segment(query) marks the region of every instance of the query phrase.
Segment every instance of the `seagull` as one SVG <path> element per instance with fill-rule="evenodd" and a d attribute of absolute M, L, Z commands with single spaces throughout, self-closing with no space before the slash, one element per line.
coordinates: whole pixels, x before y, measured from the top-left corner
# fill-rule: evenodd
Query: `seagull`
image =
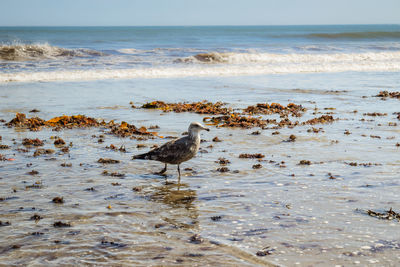
<path fill-rule="evenodd" d="M 159 161 L 165 163 L 165 168 L 156 174 L 164 174 L 167 170 L 167 164 L 177 164 L 177 168 L 179 176 L 179 182 L 180 180 L 180 164 L 191 159 L 197 154 L 200 144 L 200 131 L 203 130 L 209 131 L 209 129 L 205 127 L 201 124 L 197 122 L 192 122 L 188 129 L 188 135 L 184 137 L 170 141 L 166 143 L 161 146 L 143 154 L 133 156 L 132 159 L 154 160 Z"/>

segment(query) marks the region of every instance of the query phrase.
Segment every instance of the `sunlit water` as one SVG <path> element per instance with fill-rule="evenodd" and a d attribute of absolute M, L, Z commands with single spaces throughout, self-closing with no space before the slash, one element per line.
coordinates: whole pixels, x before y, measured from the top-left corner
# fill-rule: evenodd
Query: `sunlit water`
<path fill-rule="evenodd" d="M 33 132 L 0 126 L 1 143 L 11 146 L 0 153 L 16 160 L 0 162 L 0 197 L 7 199 L 0 202 L 0 220 L 12 224 L 0 227 L 0 263 L 6 265 L 72 265 L 76 264 L 111 265 L 266 265 L 273 263 L 280 265 L 321 266 L 331 265 L 396 266 L 400 261 L 399 222 L 375 219 L 362 212 L 368 209 L 383 211 L 391 208 L 399 212 L 398 193 L 400 189 L 400 148 L 395 145 L 400 142 L 400 126 L 388 126 L 389 122 L 400 123 L 393 112 L 399 112 L 400 102 L 396 99 L 382 100 L 373 96 L 382 90 L 399 91 L 400 73 L 347 73 L 332 74 L 302 74 L 220 78 L 195 78 L 42 83 L 4 84 L 0 87 L 0 118 L 9 121 L 19 112 L 47 119 L 57 116 L 80 114 L 107 120 L 126 121 L 137 126 L 158 125 L 161 136 L 180 136 L 192 121 L 202 121 L 203 116 L 190 113 L 165 113 L 155 110 L 132 109 L 130 100 L 137 106 L 152 100 L 171 102 L 208 100 L 225 102 L 232 108 L 242 108 L 252 104 L 270 102 L 300 104 L 309 109 L 303 117 L 290 119 L 303 121 L 330 112 L 339 120 L 331 124 L 313 126 L 324 130 L 318 133 L 306 132 L 311 126 L 279 129 L 280 134 L 272 136 L 274 129 L 234 129 L 211 127 L 211 131 L 203 133 L 202 153 L 181 165 L 183 176 L 178 186 L 176 166 L 169 166 L 166 179 L 153 173 L 162 169 L 163 163 L 130 159 L 132 155 L 148 151 L 153 144 L 162 144 L 168 140 L 160 138 L 140 141 L 108 135 L 100 128 Z M 33 157 L 34 148 L 25 153 L 17 151 L 25 137 L 46 139 L 44 148 L 56 149 L 56 154 Z M 64 154 L 54 147 L 51 136 L 60 136 L 68 143 L 73 143 L 69 153 Z M 230 159 L 229 173 L 216 172 L 219 157 Z M 261 163 L 254 159 L 238 159 L 240 153 L 261 153 L 266 155 Z M 96 162 L 100 157 L 122 160 L 119 164 L 104 165 Z M 105 149 L 110 144 L 126 147 L 127 153 Z M 122 178 L 101 175 L 104 170 L 126 174 Z M 194 234 L 199 234 L 205 241 L 199 245 L 189 241 Z M 70 222 L 72 227 L 54 228 L 55 221 Z M 271 254 L 260 258 L 256 253 L 267 247 Z M 54 204 L 51 199 L 58 196 L 64 198 L 65 204 Z M 351 162 L 372 163 L 369 167 L 347 165 Z M 364 116 L 368 112 L 388 113 L 381 117 Z M 297 136 L 296 142 L 284 142 L 292 133 Z M 36 222 L 29 219 L 35 213 L 44 218 Z M 310 160 L 312 165 L 298 165 L 300 160 Z M 43 187 L 25 189 L 38 181 Z M 100 134 L 104 135 L 104 143 L 97 143 Z M 253 164 L 262 164 L 262 169 L 252 169 Z M 217 135 L 223 142 L 211 142 Z M 62 167 L 61 163 L 71 163 L 73 167 Z M 33 108 L 39 109 L 40 113 L 28 113 Z M 32 170 L 39 171 L 37 175 L 26 174 Z M 251 135 L 256 130 L 260 130 L 261 135 Z M 137 144 L 145 144 L 145 148 L 137 148 Z"/>

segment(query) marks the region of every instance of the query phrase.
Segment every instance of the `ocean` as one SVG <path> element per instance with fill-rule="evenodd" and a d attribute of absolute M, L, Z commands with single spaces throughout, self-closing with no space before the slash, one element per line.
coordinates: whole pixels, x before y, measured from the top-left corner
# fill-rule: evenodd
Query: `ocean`
<path fill-rule="evenodd" d="M 400 204 L 398 200 L 400 189 L 400 25 L 312 25 L 308 26 L 204 26 L 182 27 L 0 27 L 0 264 L 42 266 L 67 265 L 163 266 L 167 265 L 220 266 L 397 266 L 399 262 L 400 239 L 398 235 Z M 201 148 L 197 156 L 181 165 L 182 177 L 178 184 L 176 166 L 169 165 L 166 177 L 154 174 L 165 166 L 161 162 L 132 160 L 132 156 L 149 150 L 183 134 L 193 120 L 209 125 L 210 131 L 202 133 Z M 36 129 L 8 126 L 18 113 L 47 120 L 60 116 L 83 115 L 102 121 L 146 127 L 157 133 L 153 138 L 114 136 L 106 127 L 44 127 Z M 231 117 L 256 118 L 266 122 L 263 127 L 227 127 L 211 122 L 216 115 L 142 108 L 144 104 L 154 101 L 169 103 L 191 103 L 206 100 L 232 109 Z M 273 103 L 284 110 L 293 103 L 305 109 L 298 114 L 269 113 L 245 114 L 246 107 Z M 26 138 L 43 140 L 40 147 L 26 145 Z M 101 157 L 119 160 L 118 164 L 104 164 L 97 162 Z M 240 154 L 263 154 L 262 158 L 241 158 Z M 58 137 L 66 141 L 63 147 L 53 144 Z M 54 197 L 63 197 L 63 203 L 53 203 Z M 58 227 L 57 222 L 68 223 L 70 227 Z M 329 121 L 315 120 L 322 117 Z"/>
<path fill-rule="evenodd" d="M 15 81 L 19 82 L 114 79 L 177 77 L 254 75 L 285 73 L 363 71 L 398 71 L 400 62 L 399 25 L 344 25 L 342 26 L 249 26 L 235 27 L 231 26 L 205 27 L 0 27 L 0 57 L 2 70 L 0 82 Z"/>

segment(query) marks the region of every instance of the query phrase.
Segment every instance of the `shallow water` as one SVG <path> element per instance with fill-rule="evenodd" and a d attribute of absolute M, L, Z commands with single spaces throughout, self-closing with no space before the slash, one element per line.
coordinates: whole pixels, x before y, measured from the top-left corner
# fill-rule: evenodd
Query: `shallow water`
<path fill-rule="evenodd" d="M 17 83 L 0 85 L 0 119 L 10 121 L 17 111 L 47 119 L 64 114 L 68 115 L 81 114 L 107 120 L 125 121 L 138 126 L 158 125 L 161 136 L 180 136 L 191 121 L 202 121 L 203 116 L 190 113 L 165 113 L 155 110 L 131 109 L 130 100 L 137 106 L 152 100 L 171 102 L 208 100 L 226 102 L 229 107 L 241 108 L 263 102 L 292 103 L 304 105 L 308 110 L 303 117 L 292 119 L 301 121 L 330 112 L 339 120 L 331 124 L 313 126 L 324 132 L 308 133 L 309 126 L 279 129 L 280 135 L 271 135 L 275 130 L 211 128 L 210 132 L 202 133 L 202 149 L 208 151 L 181 165 L 183 176 L 178 186 L 176 166 L 169 166 L 167 179 L 153 174 L 164 166 L 159 162 L 131 160 L 132 155 L 147 151 L 154 144 L 163 144 L 167 139 L 158 138 L 142 141 L 119 138 L 106 134 L 100 128 L 33 132 L 0 126 L 2 144 L 11 145 L 0 153 L 16 160 L 0 162 L 0 196 L 7 199 L 0 202 L 0 221 L 9 221 L 12 225 L 0 227 L 0 263 L 7 265 L 57 265 L 61 264 L 132 265 L 267 265 L 271 263 L 288 266 L 371 265 L 396 266 L 399 261 L 400 240 L 397 235 L 400 222 L 381 220 L 366 215 L 364 210 L 400 210 L 398 201 L 400 164 L 400 148 L 395 146 L 400 140 L 400 126 L 388 126 L 389 122 L 400 122 L 393 113 L 400 112 L 400 100 L 371 97 L 382 90 L 399 91 L 400 73 L 345 73 L 271 75 L 246 77 L 114 80 L 89 82 Z M 33 157 L 34 148 L 25 153 L 16 151 L 25 137 L 45 139 L 45 147 L 57 150 L 53 155 Z M 54 146 L 50 136 L 60 136 L 68 143 L 73 143 L 69 153 L 63 154 Z M 229 172 L 221 173 L 215 170 L 220 167 L 215 161 L 221 157 L 230 159 Z M 265 153 L 263 161 L 237 158 L 242 153 Z M 104 165 L 96 162 L 101 157 L 121 160 L 120 164 Z M 105 148 L 111 144 L 126 147 L 127 153 L 117 152 Z M 53 228 L 55 221 L 71 222 L 71 228 Z M 126 174 L 122 178 L 101 175 L 104 170 Z M 189 241 L 194 234 L 198 234 L 205 240 L 200 245 Z M 271 254 L 259 258 L 255 253 L 269 246 Z M 369 112 L 387 112 L 387 116 L 375 117 L 362 115 Z M 372 163 L 371 167 L 349 166 L 349 162 Z M 57 196 L 64 197 L 65 204 L 53 204 L 52 199 Z M 44 218 L 36 222 L 28 219 L 37 213 Z M 284 142 L 292 133 L 297 136 L 296 142 Z M 299 165 L 300 160 L 310 160 L 312 165 Z M 37 182 L 42 188 L 25 188 Z M 218 143 L 210 141 L 216 136 L 224 141 Z M 256 163 L 263 164 L 261 169 L 251 168 Z M 73 167 L 61 167 L 61 163 L 71 163 Z M 33 108 L 39 109 L 41 113 L 28 113 Z M 37 175 L 26 174 L 32 170 L 39 171 Z M 105 142 L 97 143 L 101 133 Z M 145 148 L 137 148 L 137 144 L 146 144 Z M 261 135 L 250 135 L 257 130 Z"/>

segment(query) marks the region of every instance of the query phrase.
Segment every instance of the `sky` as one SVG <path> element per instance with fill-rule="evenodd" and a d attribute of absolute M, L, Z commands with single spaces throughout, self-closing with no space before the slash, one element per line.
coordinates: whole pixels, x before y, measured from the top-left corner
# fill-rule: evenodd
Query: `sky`
<path fill-rule="evenodd" d="M 321 24 L 400 24 L 400 0 L 195 0 L 61 0 L 0 0 L 0 26 L 143 26 L 198 25 L 298 25 Z"/>

